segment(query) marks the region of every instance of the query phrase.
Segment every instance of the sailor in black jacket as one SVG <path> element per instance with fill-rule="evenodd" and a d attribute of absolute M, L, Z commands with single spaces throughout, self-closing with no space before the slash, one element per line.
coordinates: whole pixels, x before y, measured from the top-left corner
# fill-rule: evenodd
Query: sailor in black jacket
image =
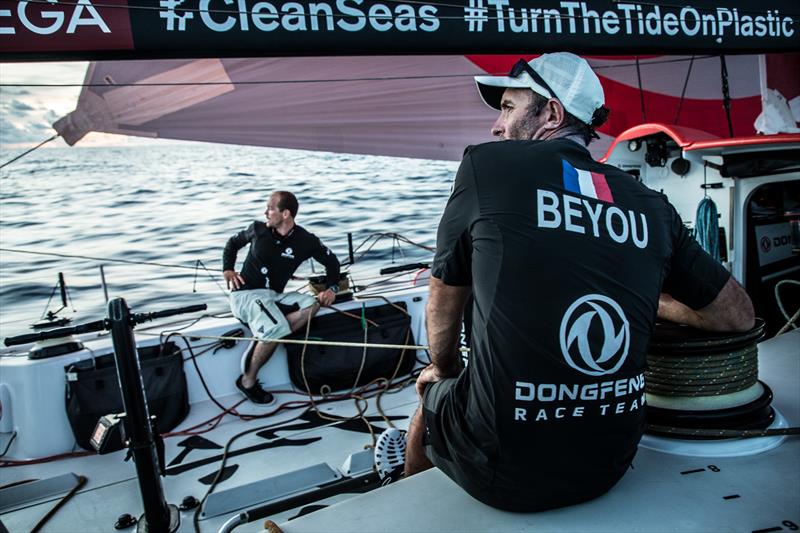
<path fill-rule="evenodd" d="M 249 227 L 233 235 L 227 242 L 223 252 L 223 275 L 232 292 L 230 298 L 231 311 L 237 318 L 248 324 L 254 336 L 263 339 L 279 339 L 298 329 L 318 311 L 320 305 L 328 306 L 334 301 L 340 274 L 340 264 L 335 255 L 316 236 L 294 223 L 299 203 L 291 192 L 277 191 L 271 195 L 265 212 L 266 222 L 255 221 Z M 235 385 L 253 403 L 270 404 L 274 397 L 261 387 L 257 380 L 258 371 L 268 360 L 278 345 L 274 342 L 259 342 Z M 283 293 L 285 286 L 299 265 L 311 257 L 325 266 L 328 289 L 318 295 L 317 301 L 310 295 L 295 292 Z M 237 252 L 247 244 L 251 244 L 240 273 L 235 270 Z M 281 309 L 291 309 L 285 316 Z"/>

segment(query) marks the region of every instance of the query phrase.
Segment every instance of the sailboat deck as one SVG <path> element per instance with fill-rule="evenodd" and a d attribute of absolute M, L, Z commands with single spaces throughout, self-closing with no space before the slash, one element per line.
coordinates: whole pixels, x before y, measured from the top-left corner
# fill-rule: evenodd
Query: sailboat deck
<path fill-rule="evenodd" d="M 701 443 L 644 437 L 632 469 L 608 494 L 588 503 L 535 514 L 514 514 L 493 509 L 473 499 L 436 469 L 363 494 L 356 489 L 269 515 L 286 533 L 371 531 L 610 531 L 768 531 L 791 530 L 800 520 L 800 438 L 779 436 L 738 441 L 750 454 L 734 456 L 730 443 Z M 341 477 L 345 460 L 373 443 L 365 421 L 339 422 L 319 419 L 302 408 L 288 410 L 264 420 L 243 421 L 229 416 L 215 429 L 201 435 L 205 441 L 189 445 L 189 436 L 166 438 L 167 476 L 162 479 L 167 501 L 177 505 L 189 494 L 201 500 L 219 467 L 223 447 L 230 438 L 244 430 L 255 430 L 232 444 L 222 482 L 215 488 L 213 507 L 229 510 L 213 516 L 201 516 L 200 531 L 215 531 L 240 511 L 260 505 L 274 496 L 285 497 L 293 493 L 269 488 L 266 480 L 316 465 Z M 139 517 L 143 510 L 133 463 L 123 463 L 124 451 L 102 456 L 90 456 L 0 470 L 0 485 L 31 478 L 51 479 L 69 473 L 86 476 L 89 482 L 46 523 L 43 532 L 110 531 L 119 515 L 126 513 Z M 760 344 L 760 377 L 775 391 L 773 404 L 784 426 L 800 425 L 800 392 L 796 384 L 800 369 L 800 331 L 794 331 Z M 380 399 L 381 414 L 373 397 L 364 412 L 374 432 L 380 432 L 390 422 L 405 429 L 418 401 L 411 384 Z M 65 494 L 69 487 L 43 498 L 3 509 L 0 519 L 10 531 L 28 531 Z M 193 404 L 190 416 L 178 429 L 190 428 L 220 412 L 209 400 Z M 353 399 L 322 404 L 319 409 L 331 416 L 348 417 L 357 413 Z M 192 511 L 182 512 L 180 531 L 193 531 Z M 657 449 L 681 444 L 690 446 L 687 456 Z M 261 531 L 262 519 L 236 527 L 236 531 Z M 278 403 L 306 398 L 302 394 L 285 392 L 278 396 Z M 237 394 L 219 397 L 221 404 L 232 405 L 241 399 Z M 266 412 L 271 409 L 244 404 L 241 411 Z M 210 498 L 205 511 L 213 506 Z"/>
<path fill-rule="evenodd" d="M 168 503 L 179 505 L 185 496 L 203 497 L 218 469 L 226 441 L 238 433 L 267 426 L 278 427 L 254 432 L 239 439 L 231 446 L 223 479 L 213 491 L 217 495 L 236 488 L 323 462 L 335 469 L 341 466 L 350 454 L 362 451 L 373 442 L 365 423 L 359 420 L 337 424 L 333 421 L 321 420 L 314 415 L 296 419 L 306 408 L 289 410 L 264 420 L 243 421 L 231 418 L 203 436 L 209 449 L 180 446 L 189 438 L 166 438 L 167 475 L 161 479 Z M 56 462 L 0 470 L 0 484 L 4 485 L 25 479 L 54 477 L 71 473 L 88 477 L 88 483 L 55 514 L 41 531 L 45 532 L 106 532 L 112 530 L 117 517 L 124 513 L 139 517 L 143 510 L 135 468 L 131 461 L 121 464 L 126 452 L 120 451 L 108 455 L 79 457 Z M 67 491 L 65 491 L 0 514 L 0 519 L 9 531 L 28 531 Z M 381 406 L 384 414 L 403 428 L 407 427 L 407 418 L 416 407 L 416 394 L 412 385 L 396 393 L 382 395 Z M 225 514 L 200 518 L 201 531 L 215 531 L 236 512 L 264 503 L 264 498 L 255 493 L 243 499 Z M 219 410 L 210 401 L 193 405 L 191 415 L 179 428 L 187 428 L 216 414 Z M 329 416 L 350 417 L 357 412 L 352 399 L 319 406 Z M 377 433 L 387 427 L 372 398 L 365 415 Z M 181 532 L 193 531 L 191 511 L 181 513 Z M 261 531 L 261 521 L 239 526 L 236 531 Z M 300 508 L 278 514 L 273 519 L 286 520 L 301 512 Z M 278 402 L 303 399 L 299 394 L 278 395 Z M 314 504 L 330 504 L 352 495 L 340 495 Z M 236 403 L 241 397 L 231 396 L 218 399 L 225 405 Z"/>

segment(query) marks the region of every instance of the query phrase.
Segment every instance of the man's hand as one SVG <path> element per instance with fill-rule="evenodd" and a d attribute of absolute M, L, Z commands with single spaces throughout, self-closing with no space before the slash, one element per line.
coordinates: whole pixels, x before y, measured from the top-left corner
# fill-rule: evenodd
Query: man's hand
<path fill-rule="evenodd" d="M 328 289 L 318 294 L 317 298 L 319 303 L 323 306 L 328 306 L 334 303 L 336 296 L 332 289 Z"/>
<path fill-rule="evenodd" d="M 461 370 L 462 369 L 455 369 L 450 372 L 443 372 L 435 364 L 429 364 L 419 375 L 416 382 L 416 390 L 420 399 L 422 399 L 425 388 L 428 384 L 432 384 L 447 378 L 457 377 Z"/>
<path fill-rule="evenodd" d="M 238 290 L 240 288 L 245 284 L 245 281 L 239 273 L 233 270 L 223 270 L 223 276 L 226 281 L 227 287 L 229 289 L 233 288 Z"/>
<path fill-rule="evenodd" d="M 743 288 L 731 276 L 712 302 L 702 309 L 694 310 L 665 293 L 661 293 L 659 300 L 657 316 L 662 319 L 689 325 L 697 329 L 722 332 L 731 331 L 746 331 L 754 327 L 755 317 L 752 302 Z"/>

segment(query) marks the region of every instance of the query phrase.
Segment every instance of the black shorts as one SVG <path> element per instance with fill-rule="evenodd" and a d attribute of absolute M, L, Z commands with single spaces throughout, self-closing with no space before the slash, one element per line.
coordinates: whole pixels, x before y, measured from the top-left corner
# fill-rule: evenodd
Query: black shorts
<path fill-rule="evenodd" d="M 432 463 L 473 497 L 491 506 L 503 508 L 502 501 L 495 498 L 488 479 L 476 470 L 453 460 L 452 449 L 446 438 L 447 431 L 443 429 L 444 418 L 441 414 L 442 410 L 447 408 L 448 397 L 456 384 L 458 378 L 448 378 L 427 386 L 424 392 L 422 404 L 423 412 L 423 419 L 426 427 L 423 443 L 425 454 Z M 451 430 L 458 431 L 458 427 Z"/>
<path fill-rule="evenodd" d="M 449 378 L 427 386 L 424 392 L 422 404 L 425 427 L 423 442 L 425 454 L 433 464 L 474 498 L 490 506 L 507 511 L 520 512 L 533 512 L 575 504 L 595 498 L 610 489 L 621 477 L 621 473 L 611 479 L 597 477 L 581 480 L 581 485 L 576 487 L 565 487 L 562 491 L 553 493 L 549 487 L 555 482 L 545 476 L 530 476 L 524 481 L 513 487 L 499 486 L 496 482 L 496 472 L 487 468 L 481 468 L 465 460 L 457 461 L 458 451 L 453 442 L 448 442 L 447 435 L 454 435 L 463 429 L 456 427 L 442 427 L 450 417 L 446 416 L 446 411 L 453 408 L 451 403 L 458 378 Z"/>
<path fill-rule="evenodd" d="M 439 463 L 452 462 L 444 436 L 444 432 L 441 427 L 442 419 L 440 415 L 443 404 L 456 382 L 456 378 L 448 378 L 429 385 L 425 388 L 422 405 L 423 409 L 423 417 L 426 429 L 423 441 L 425 452 L 433 464 L 441 469 L 445 470 Z"/>

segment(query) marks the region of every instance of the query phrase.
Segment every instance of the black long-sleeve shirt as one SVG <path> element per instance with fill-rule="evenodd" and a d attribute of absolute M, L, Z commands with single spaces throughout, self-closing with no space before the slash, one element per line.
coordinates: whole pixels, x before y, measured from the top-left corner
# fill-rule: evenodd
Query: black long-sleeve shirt
<path fill-rule="evenodd" d="M 231 236 L 227 242 L 223 252 L 223 270 L 234 270 L 238 251 L 248 244 L 251 244 L 241 272 L 246 284 L 240 289 L 269 288 L 281 294 L 287 283 L 300 264 L 311 257 L 326 267 L 326 282 L 329 287 L 337 285 L 340 274 L 340 264 L 334 253 L 320 242 L 319 238 L 297 225 L 284 237 L 266 226 L 265 222 L 255 221 L 245 229 Z"/>

